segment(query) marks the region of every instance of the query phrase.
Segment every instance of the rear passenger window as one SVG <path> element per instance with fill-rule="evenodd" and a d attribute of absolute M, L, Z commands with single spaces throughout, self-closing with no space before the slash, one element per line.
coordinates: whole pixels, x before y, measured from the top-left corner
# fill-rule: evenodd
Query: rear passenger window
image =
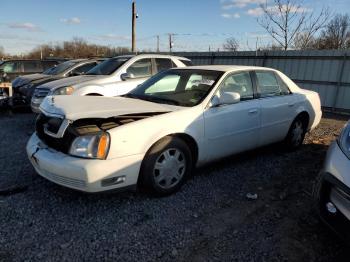
<path fill-rule="evenodd" d="M 231 75 L 227 77 L 221 85 L 220 90 L 220 92 L 235 92 L 240 94 L 241 98 L 241 100 L 247 100 L 252 99 L 254 98 L 254 94 L 253 87 L 251 79 L 250 74 L 249 72 L 243 72 L 241 73 L 236 73 Z"/>
<path fill-rule="evenodd" d="M 257 79 L 261 97 L 265 97 L 278 96 L 283 94 L 279 83 L 274 72 L 256 72 Z"/>
<path fill-rule="evenodd" d="M 27 73 L 29 73 L 42 72 L 43 70 L 42 66 L 36 61 L 23 61 L 24 68 L 24 72 Z"/>
<path fill-rule="evenodd" d="M 158 72 L 164 71 L 173 67 L 173 63 L 172 63 L 171 59 L 159 58 L 157 58 L 155 59 L 157 71 Z"/>

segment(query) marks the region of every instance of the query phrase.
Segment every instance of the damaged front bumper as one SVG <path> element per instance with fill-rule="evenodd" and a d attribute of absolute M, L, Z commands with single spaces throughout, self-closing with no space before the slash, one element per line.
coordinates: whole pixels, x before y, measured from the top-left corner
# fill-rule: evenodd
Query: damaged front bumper
<path fill-rule="evenodd" d="M 143 156 L 142 154 L 104 160 L 79 158 L 68 155 L 48 147 L 37 137 L 35 132 L 29 140 L 26 148 L 28 157 L 33 166 L 38 174 L 51 181 L 60 185 L 85 192 L 100 192 L 123 188 L 136 186 L 139 172 Z"/>

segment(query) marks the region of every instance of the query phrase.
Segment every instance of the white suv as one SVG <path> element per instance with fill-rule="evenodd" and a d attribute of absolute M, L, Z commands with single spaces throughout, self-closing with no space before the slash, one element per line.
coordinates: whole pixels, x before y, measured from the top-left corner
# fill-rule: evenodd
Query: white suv
<path fill-rule="evenodd" d="M 39 107 L 43 99 L 48 95 L 88 95 L 111 96 L 117 96 L 125 94 L 130 91 L 153 75 L 161 71 L 176 67 L 184 67 L 191 64 L 190 60 L 186 58 L 167 55 L 149 54 L 144 54 L 140 55 L 135 55 L 118 56 L 105 61 L 93 68 L 84 75 L 59 80 L 44 84 L 37 87 L 32 98 L 31 105 L 33 111 L 39 114 Z"/>

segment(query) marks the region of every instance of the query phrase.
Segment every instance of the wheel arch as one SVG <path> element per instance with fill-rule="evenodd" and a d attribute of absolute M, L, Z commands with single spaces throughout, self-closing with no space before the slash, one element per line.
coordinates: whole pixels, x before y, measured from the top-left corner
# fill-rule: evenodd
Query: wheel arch
<path fill-rule="evenodd" d="M 163 140 L 168 138 L 169 137 L 175 137 L 180 139 L 184 141 L 188 146 L 191 152 L 192 158 L 193 156 L 192 163 L 193 167 L 195 167 L 198 160 L 198 145 L 196 141 L 191 135 L 184 133 L 171 133 L 160 138 L 151 145 L 147 150 L 142 160 L 138 176 L 138 183 L 136 184 L 139 184 L 142 170 L 144 163 L 146 157 L 154 146 L 155 146 Z"/>
<path fill-rule="evenodd" d="M 302 119 L 303 123 L 305 128 L 308 129 L 309 124 L 310 120 L 310 116 L 308 112 L 306 110 L 302 110 L 304 111 L 299 112 L 297 116 L 296 116 L 294 120 L 300 118 Z"/>

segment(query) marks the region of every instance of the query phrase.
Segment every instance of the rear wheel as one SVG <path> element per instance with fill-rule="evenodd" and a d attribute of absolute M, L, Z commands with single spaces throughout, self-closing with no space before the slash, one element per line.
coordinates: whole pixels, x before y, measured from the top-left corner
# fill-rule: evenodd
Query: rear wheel
<path fill-rule="evenodd" d="M 184 141 L 176 137 L 172 137 L 168 136 L 156 143 L 148 152 L 143 161 L 140 176 L 140 181 L 141 187 L 149 191 L 158 195 L 167 195 L 177 191 L 182 186 L 192 169 L 192 158 L 190 149 Z"/>
<path fill-rule="evenodd" d="M 285 142 L 286 147 L 290 150 L 294 150 L 300 147 L 302 144 L 305 137 L 306 132 L 307 124 L 303 118 L 299 116 L 293 122 L 286 137 Z"/>

